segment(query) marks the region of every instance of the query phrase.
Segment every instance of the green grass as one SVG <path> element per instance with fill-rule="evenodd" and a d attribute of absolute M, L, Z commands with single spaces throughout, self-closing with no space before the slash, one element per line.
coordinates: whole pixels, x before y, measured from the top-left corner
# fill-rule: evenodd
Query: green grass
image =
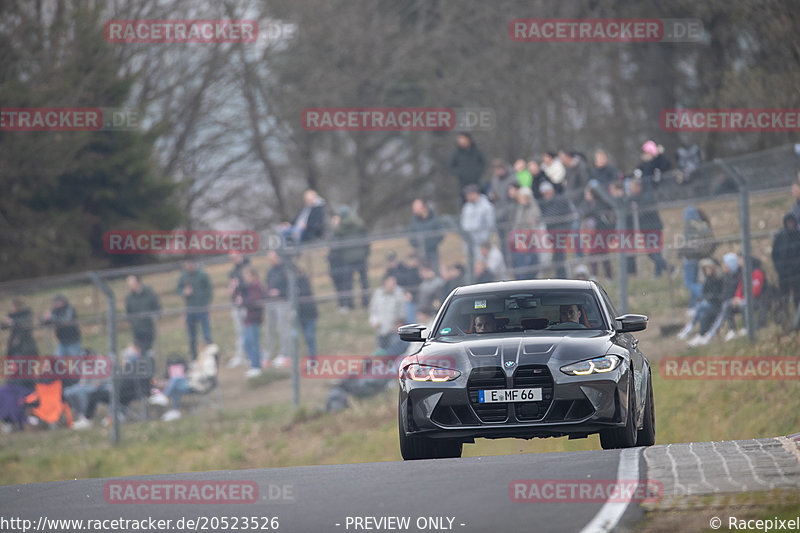
<path fill-rule="evenodd" d="M 223 369 L 221 379 L 225 411 L 201 410 L 172 423 L 153 421 L 123 424 L 121 444 L 111 446 L 108 429 L 98 428 L 82 432 L 59 430 L 0 435 L 1 483 L 8 484 L 79 478 L 179 472 L 397 460 L 396 393 L 389 391 L 375 398 L 354 401 L 350 409 L 333 415 L 320 412 L 329 384 L 321 380 L 301 381 L 301 407 L 294 408 L 288 370 L 271 370 L 247 384 L 238 373 Z M 659 324 L 682 323 L 688 296 L 680 278 L 652 278 L 652 263 L 645 256 L 639 259 L 640 276 L 630 280 L 630 311 L 650 315 L 650 327 L 639 335 L 641 348 L 653 362 L 658 443 L 751 438 L 788 434 L 800 430 L 800 388 L 797 381 L 683 381 L 662 379 L 657 370 L 660 358 L 679 355 L 797 356 L 800 352 L 799 335 L 784 335 L 773 326 L 759 332 L 759 342 L 753 346 L 741 339 L 688 351 L 685 344 L 659 335 Z M 374 337 L 363 308 L 346 314 L 337 313 L 335 301 L 321 303 L 318 336 L 320 354 L 370 354 L 374 349 Z M 599 438 L 592 436 L 586 439 L 481 440 L 464 448 L 464 456 L 586 450 L 599 449 Z M 187 344 L 182 315 L 174 315 L 160 320 L 158 343 L 160 362 L 172 351 L 184 351 Z M 233 331 L 228 310 L 212 313 L 213 338 L 222 348 L 223 362 L 232 354 Z M 317 295 L 332 291 L 322 250 L 302 259 L 299 264 L 311 273 Z M 63 288 L 84 317 L 103 309 L 102 297 L 87 286 Z M 753 218 L 780 225 L 780 216 L 788 205 L 787 196 L 781 201 L 773 196 L 753 199 Z M 393 248 L 401 254 L 411 251 L 406 240 L 374 244 L 369 273 L 374 287 L 382 272 L 384 252 Z M 150 276 L 144 280 L 160 294 L 165 308 L 181 306 L 181 299 L 172 293 L 175 273 Z M 736 232 L 735 203 L 707 205 L 715 225 Z M 216 288 L 215 303 L 227 302 L 224 286 L 229 266 L 223 265 L 208 268 Z M 84 327 L 85 344 L 103 350 L 106 346 L 103 324 Z M 662 213 L 669 243 L 673 232 L 683 230 L 680 208 Z M 441 247 L 444 262 L 460 257 L 460 243 L 450 236 Z M 28 300 L 38 312 L 46 307 L 55 290 L 31 295 Z M 39 330 L 36 335 L 42 349 L 53 344 L 47 332 Z M 121 281 L 113 284 L 121 308 L 125 288 Z M 130 339 L 125 323 L 120 324 L 120 347 Z M 760 240 L 755 248 L 764 259 L 768 253 Z M 254 262 L 262 274 L 267 270 L 263 258 Z M 611 297 L 617 297 L 614 283 L 605 285 Z M 300 356 L 307 354 L 300 338 Z"/>

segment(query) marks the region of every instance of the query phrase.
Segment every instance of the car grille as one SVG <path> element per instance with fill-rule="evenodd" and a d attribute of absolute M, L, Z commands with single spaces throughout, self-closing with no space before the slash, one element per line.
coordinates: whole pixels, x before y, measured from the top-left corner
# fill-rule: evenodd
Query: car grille
<path fill-rule="evenodd" d="M 505 375 L 501 367 L 481 367 L 473 369 L 468 380 L 468 392 L 471 404 L 480 420 L 484 422 L 504 422 L 508 417 L 508 404 L 482 404 L 478 402 L 479 392 L 481 390 L 503 389 L 507 388 Z"/>
<path fill-rule="evenodd" d="M 553 400 L 553 379 L 547 366 L 543 365 L 526 365 L 518 368 L 515 372 L 513 378 L 513 388 L 542 388 L 542 401 L 534 402 L 527 402 L 515 403 L 516 415 L 517 419 L 522 421 L 537 420 L 542 419 L 547 412 Z"/>

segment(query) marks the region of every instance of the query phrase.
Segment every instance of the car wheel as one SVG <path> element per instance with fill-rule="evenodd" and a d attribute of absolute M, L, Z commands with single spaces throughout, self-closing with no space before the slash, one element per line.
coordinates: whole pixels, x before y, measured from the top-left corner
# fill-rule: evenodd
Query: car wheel
<path fill-rule="evenodd" d="M 399 439 L 401 454 L 404 460 L 413 460 L 447 458 L 457 458 L 461 457 L 463 447 L 463 443 L 447 439 L 433 439 L 416 436 L 406 436 L 404 429 L 402 408 L 398 404 L 398 417 Z"/>
<path fill-rule="evenodd" d="M 628 391 L 627 410 L 626 425 L 621 428 L 613 428 L 600 431 L 600 438 L 602 449 L 630 448 L 636 446 L 637 436 L 637 432 L 634 408 L 635 406 L 635 399 L 633 383 L 633 374 L 631 370 L 629 381 Z"/>
<path fill-rule="evenodd" d="M 648 374 L 648 386 L 644 414 L 643 427 L 638 432 L 636 444 L 638 446 L 651 446 L 655 444 L 655 435 L 656 437 L 655 427 L 654 404 L 652 386 L 652 379 L 650 374 Z"/>

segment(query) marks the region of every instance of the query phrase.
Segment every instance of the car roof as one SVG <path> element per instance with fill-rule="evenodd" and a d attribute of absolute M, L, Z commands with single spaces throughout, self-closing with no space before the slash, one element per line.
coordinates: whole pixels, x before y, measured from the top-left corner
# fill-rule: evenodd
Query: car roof
<path fill-rule="evenodd" d="M 455 289 L 455 295 L 484 294 L 494 292 L 503 292 L 511 290 L 535 290 L 558 289 L 591 289 L 597 285 L 594 281 L 575 280 L 563 279 L 539 279 L 533 280 L 504 281 L 463 286 Z"/>

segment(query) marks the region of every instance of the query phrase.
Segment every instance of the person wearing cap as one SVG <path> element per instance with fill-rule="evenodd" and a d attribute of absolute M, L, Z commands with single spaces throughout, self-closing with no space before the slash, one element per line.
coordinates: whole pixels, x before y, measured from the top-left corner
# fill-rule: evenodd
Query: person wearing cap
<path fill-rule="evenodd" d="M 58 293 L 53 299 L 53 305 L 52 309 L 44 314 L 39 322 L 43 325 L 53 325 L 55 329 L 57 344 L 56 350 L 54 355 L 58 357 L 65 356 L 74 356 L 81 355 L 82 351 L 82 337 L 78 322 L 77 312 L 64 295 Z"/>
<path fill-rule="evenodd" d="M 672 165 L 668 158 L 663 154 L 663 147 L 659 146 L 652 140 L 648 140 L 642 145 L 641 161 L 637 168 L 640 173 L 641 178 L 649 185 L 658 186 L 662 179 L 663 174 L 671 169 Z"/>
<path fill-rule="evenodd" d="M 590 275 L 589 268 L 584 264 L 580 264 L 575 267 L 574 274 L 574 279 L 586 281 L 590 280 Z"/>
<path fill-rule="evenodd" d="M 694 312 L 686 326 L 679 332 L 678 339 L 682 340 L 686 339 L 696 325 L 700 325 L 696 339 L 701 339 L 708 331 L 720 311 L 722 303 L 723 280 L 720 276 L 717 262 L 710 258 L 704 258 L 699 261 L 699 267 L 703 275 L 704 280 L 702 284 L 701 297 L 694 308 Z M 698 341 L 693 340 L 696 344 Z"/>
<path fill-rule="evenodd" d="M 493 206 L 486 196 L 481 194 L 477 185 L 468 185 L 464 190 L 466 201 L 462 207 L 460 222 L 461 228 L 471 237 L 473 254 L 471 259 L 466 252 L 466 242 L 465 245 L 465 254 L 470 260 L 476 256 L 478 247 L 483 241 L 489 241 L 496 228 L 495 217 L 495 211 Z"/>
<path fill-rule="evenodd" d="M 486 160 L 469 133 L 465 132 L 460 132 L 457 137 L 457 146 L 450 159 L 448 167 L 450 171 L 458 180 L 460 190 L 469 185 L 475 185 L 479 184 L 484 172 L 486 165 Z"/>

